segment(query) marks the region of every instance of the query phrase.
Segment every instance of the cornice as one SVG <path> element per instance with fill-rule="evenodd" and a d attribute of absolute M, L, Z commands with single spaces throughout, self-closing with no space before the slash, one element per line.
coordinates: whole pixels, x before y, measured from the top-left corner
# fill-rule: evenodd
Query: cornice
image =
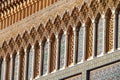
<path fill-rule="evenodd" d="M 1 0 L 0 3 L 0 19 L 1 23 L 0 21 L 1 24 L 0 29 L 3 29 L 10 25 L 15 23 L 16 22 L 20 21 L 21 19 L 25 19 L 24 18 L 29 16 L 48 6 L 49 6 L 54 3 L 58 1 L 56 0 Z M 12 18 L 13 20 L 13 15 L 15 18 L 13 21 L 12 23 L 12 20 L 10 22 L 9 18 Z M 2 23 L 3 23 L 7 25 L 2 25 Z M 49 3 L 47 6 L 48 1 Z M 18 18 L 19 15 L 20 18 Z M 5 22 L 6 19 L 6 23 Z M 9 25 L 8 23 L 9 21 Z"/>

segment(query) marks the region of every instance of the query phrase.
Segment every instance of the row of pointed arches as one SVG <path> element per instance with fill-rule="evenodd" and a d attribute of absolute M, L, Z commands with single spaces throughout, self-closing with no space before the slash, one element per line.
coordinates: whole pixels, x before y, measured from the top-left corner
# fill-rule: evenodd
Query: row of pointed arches
<path fill-rule="evenodd" d="M 10 53 L 9 51 L 5 52 L 10 55 L 5 56 L 5 58 L 1 57 L 0 68 L 0 76 L 1 80 L 28 80 L 52 73 L 57 71 L 58 70 L 62 70 L 68 67 L 74 66 L 75 64 L 79 64 L 87 60 L 93 59 L 94 57 L 98 57 L 104 54 L 112 52 L 115 49 L 119 49 L 120 45 L 119 46 L 120 40 L 120 35 L 119 31 L 120 25 L 120 15 L 119 8 L 115 13 L 108 9 L 105 15 L 101 15 L 100 12 L 97 16 L 96 19 L 92 20 L 89 17 L 85 23 L 81 23 L 79 20 L 77 24 L 74 21 L 74 25 L 70 25 L 66 28 L 64 27 L 60 28 L 57 34 L 51 33 L 52 32 L 51 28 L 50 23 L 45 28 L 41 26 L 40 31 L 36 32 L 35 31 L 35 27 L 33 31 L 33 32 L 30 33 L 32 37 L 31 39 L 30 37 L 30 41 L 26 41 L 27 44 L 24 43 L 24 46 L 20 46 L 22 40 L 21 39 L 17 41 L 18 43 L 17 42 L 19 48 L 13 47 L 13 51 Z M 25 40 L 29 37 L 25 35 L 24 35 Z M 42 35 L 37 36 L 39 32 Z M 50 34 L 51 35 L 50 37 L 46 37 Z M 3 46 L 4 50 L 6 47 Z M 63 25 L 66 26 L 66 24 Z M 39 37 L 38 39 L 36 38 Z"/>

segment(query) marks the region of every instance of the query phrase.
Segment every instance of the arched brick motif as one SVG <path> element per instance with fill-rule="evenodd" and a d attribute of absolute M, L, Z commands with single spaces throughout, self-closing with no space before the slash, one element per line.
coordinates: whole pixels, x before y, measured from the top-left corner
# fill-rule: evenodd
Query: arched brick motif
<path fill-rule="evenodd" d="M 39 76 L 40 70 L 39 72 L 40 68 L 40 55 L 41 57 L 40 52 L 40 48 L 39 43 L 40 42 L 36 41 L 35 46 L 35 56 L 34 69 L 34 78 L 38 76 Z"/>
<path fill-rule="evenodd" d="M 79 14 L 80 13 L 78 8 L 76 7 L 75 6 L 71 14 L 72 17 L 75 22 L 77 21 Z"/>
<path fill-rule="evenodd" d="M 62 19 L 65 24 L 66 28 L 68 24 L 70 19 L 70 15 L 69 12 L 66 11 L 65 14 L 64 14 Z"/>
<path fill-rule="evenodd" d="M 45 31 L 48 33 L 44 34 L 48 36 L 49 34 L 49 37 L 52 31 L 53 25 L 51 20 L 49 19 L 47 23 L 46 22 Z"/>
<path fill-rule="evenodd" d="M 94 15 L 97 14 L 97 9 L 99 8 L 99 4 L 98 0 L 92 0 L 90 4 L 90 8 L 92 9 L 89 10 L 92 10 L 92 14 Z"/>
<path fill-rule="evenodd" d="M 80 10 L 80 15 L 82 22 L 86 21 L 86 20 L 88 16 L 87 14 L 89 13 L 89 9 L 88 4 L 84 2 Z"/>
<path fill-rule="evenodd" d="M 93 43 L 92 45 L 93 41 L 93 23 L 92 25 L 91 21 L 89 17 L 86 23 L 86 59 L 88 59 L 92 56 L 93 52 L 92 54 L 93 48 Z"/>
<path fill-rule="evenodd" d="M 23 42 L 21 37 L 19 33 L 16 39 L 16 41 L 15 41 L 19 48 L 22 44 L 22 42 Z"/>
<path fill-rule="evenodd" d="M 28 31 L 27 29 L 24 33 L 16 35 L 16 37 L 11 38 L 10 41 L 9 40 L 5 40 L 3 43 L 2 47 L 0 48 L 2 52 L 1 53 L 5 58 L 7 54 L 8 56 L 8 52 L 10 52 L 9 54 L 13 55 L 14 50 L 19 51 L 22 45 L 23 47 L 22 51 L 20 51 L 20 56 L 23 57 L 23 54 L 21 54 L 25 52 L 23 50 L 30 42 L 30 45 L 33 44 L 35 48 L 35 59 L 34 78 L 38 76 L 39 72 L 38 70 L 39 68 L 39 63 L 38 65 L 39 57 L 43 55 L 40 55 L 38 54 L 40 50 L 39 42 L 42 42 L 43 39 L 44 41 L 44 36 L 45 36 L 47 42 L 47 39 L 51 38 L 51 43 L 55 45 L 51 45 L 51 56 L 50 58 L 52 59 L 50 64 L 52 67 L 50 66 L 50 72 L 54 71 L 55 67 L 55 64 L 56 56 L 52 56 L 56 54 L 56 45 L 55 47 L 56 41 L 56 36 L 60 31 L 60 34 L 59 36 L 61 40 L 61 35 L 63 35 L 65 30 L 66 32 L 68 28 L 68 49 L 68 56 L 67 60 L 68 66 L 73 62 L 73 47 L 74 43 L 73 38 L 73 31 L 72 29 L 74 24 L 75 25 L 76 25 L 77 21 L 83 22 L 81 24 L 85 23 L 86 29 L 86 39 L 87 37 L 86 44 L 86 54 L 85 58 L 88 59 L 92 56 L 93 48 L 93 27 L 92 20 L 96 19 L 97 21 L 98 19 L 97 25 L 98 25 L 101 18 L 101 16 L 103 16 L 105 15 L 110 17 L 106 17 L 106 23 L 107 23 L 105 27 L 106 29 L 106 47 L 105 45 L 106 52 L 108 52 L 112 50 L 113 46 L 113 16 L 112 11 L 113 7 L 116 8 L 116 4 L 120 3 L 119 2 L 118 0 L 105 0 L 107 1 L 101 0 L 89 0 L 90 3 L 84 2 L 83 0 L 82 5 L 77 5 L 80 7 L 74 6 L 73 10 L 69 11 L 68 9 L 64 14 L 61 14 L 64 16 L 59 16 L 57 13 L 57 16 L 53 19 L 47 19 L 46 24 L 41 22 L 39 26 L 32 26 Z M 21 19 L 30 14 L 34 13 L 35 11 L 33 8 L 37 5 L 35 1 L 34 3 L 36 4 L 34 6 L 30 5 L 28 12 L 25 10 L 27 13 L 27 15 L 26 14 L 20 17 Z M 60 60 L 62 60 L 60 55 L 62 54 L 59 52 L 59 67 L 60 65 Z M 102 46 L 99 46 L 99 41 L 98 41 L 96 50 Z M 16 22 L 19 19 L 17 18 L 13 21 L 12 19 L 12 23 Z M 103 52 L 101 51 L 97 51 L 97 55 Z M 24 63 L 24 58 L 23 58 L 19 61 Z M 54 37 L 50 38 L 53 34 L 54 32 Z M 24 75 L 22 72 L 20 76 L 22 76 Z M 51 2 L 52 3 L 56 2 L 55 1 L 55 0 Z M 41 5 L 45 7 L 46 7 L 46 3 L 45 5 Z M 21 9 L 22 13 L 25 11 Z M 30 8 L 32 8 L 31 12 L 30 13 Z M 73 25 L 70 26 L 70 23 L 73 24 Z M 96 18 L 99 16 L 99 17 L 97 20 Z M 59 30 L 63 29 L 63 31 L 61 31 Z M 40 8 L 39 6 L 39 9 L 37 8 L 38 11 Z M 5 21 L 4 23 L 6 23 L 6 18 Z M 79 46 L 80 45 L 77 46 L 81 49 Z M 28 52 L 26 53 L 29 53 L 29 49 Z M 10 24 L 9 21 L 8 24 Z M 6 26 L 6 25 L 7 24 L 3 25 Z M 44 42 L 43 40 L 43 44 L 44 44 Z M 61 47 L 61 46 L 62 45 L 58 46 Z M 23 65 L 20 66 L 23 67 Z M 4 14 L 6 13 L 5 11 Z M 14 14 L 13 17 L 15 16 Z M 37 42 L 35 41 L 38 40 Z M 23 6 L 22 4 L 21 6 Z M 100 26 L 96 26 L 98 27 Z M 102 38 L 101 40 L 103 40 Z M 9 44 L 7 43 L 9 42 Z M 79 42 L 77 43 L 79 44 Z M 10 21 L 10 18 L 9 19 Z M 81 30 L 81 27 L 80 28 Z M 97 38 L 98 40 L 98 37 Z"/>
<path fill-rule="evenodd" d="M 43 37 L 45 29 L 43 24 L 40 24 L 40 25 L 37 30 L 38 33 L 41 39 Z"/>
<path fill-rule="evenodd" d="M 24 80 L 24 78 L 25 72 L 24 74 L 25 66 L 25 54 L 23 46 L 20 50 L 20 65 L 19 76 L 19 80 Z"/>
<path fill-rule="evenodd" d="M 113 48 L 113 17 L 112 13 L 110 9 L 108 9 L 106 13 L 106 52 L 110 52 Z M 108 16 L 109 16 L 109 17 L 108 18 Z"/>
<path fill-rule="evenodd" d="M 75 15 L 79 16 L 77 18 L 78 18 L 81 17 L 86 17 L 84 16 L 88 17 L 88 15 L 84 15 L 87 13 L 88 14 L 90 9 L 89 8 L 91 8 L 91 10 L 93 10 L 93 13 L 96 13 L 98 12 L 98 10 L 100 10 L 100 14 L 101 13 L 104 13 L 102 12 L 101 12 L 103 9 L 101 8 L 105 8 L 104 11 L 105 13 L 106 11 L 106 7 L 107 8 L 111 5 L 109 4 L 114 4 L 115 6 L 113 7 L 116 7 L 116 5 L 118 1 L 117 0 L 113 3 L 109 1 L 109 3 L 106 2 L 108 1 L 93 1 L 91 0 L 89 4 L 85 2 L 83 2 L 83 4 L 81 6 L 80 12 L 81 10 L 80 15 L 78 15 L 79 13 L 78 14 L 79 10 L 78 8 L 77 10 L 77 7 L 74 8 L 72 13 L 70 16 L 68 10 L 67 13 L 66 11 L 62 18 L 63 22 L 68 23 L 67 21 L 69 21 L 68 18 L 69 20 L 71 16 L 75 18 L 74 19 L 76 18 L 75 16 Z M 45 29 L 45 27 L 41 27 L 41 24 L 40 26 L 37 30 L 37 32 L 33 29 L 35 28 L 33 28 L 30 34 L 32 35 L 30 36 L 34 35 L 31 33 L 34 33 L 34 30 L 36 35 L 37 34 L 39 33 L 39 35 L 43 35 L 42 34 Z M 61 16 L 57 16 L 53 25 L 57 24 L 56 25 L 54 28 L 57 26 L 61 25 L 59 24 L 61 20 L 60 17 Z M 23 36 L 24 40 L 26 40 L 26 42 L 29 41 L 29 33 L 26 31 L 25 30 L 24 37 Z M 82 18 L 84 19 L 80 18 L 82 19 L 81 22 L 82 20 L 86 21 L 86 18 Z M 89 10 L 85 12 L 84 9 L 86 10 L 87 9 Z M 13 42 L 15 41 L 11 39 L 12 43 Z M 96 12 L 94 12 L 95 9 L 97 9 Z M 39 28 L 44 28 L 42 30 Z M 12 44 L 10 44 L 11 46 L 12 48 Z M 97 3 L 96 5 L 94 4 Z M 90 6 L 92 7 L 88 7 L 89 6 Z M 94 15 L 89 15 L 92 16 Z M 53 28 L 52 30 L 54 30 Z M 25 38 L 26 35 L 26 39 Z"/>
<path fill-rule="evenodd" d="M 99 1 L 99 10 L 102 12 L 100 13 L 104 13 L 107 9 L 109 5 L 108 4 L 109 0 L 103 0 Z"/>
<path fill-rule="evenodd" d="M 30 34 L 32 39 L 35 40 L 37 36 L 37 32 L 34 26 L 31 30 Z"/>
<path fill-rule="evenodd" d="M 26 43 L 28 43 L 30 40 L 30 36 L 28 32 L 26 30 L 23 35 L 23 38 Z"/>
<path fill-rule="evenodd" d="M 6 51 L 7 53 L 8 47 L 8 45 L 6 41 L 5 40 L 2 47 L 5 53 Z"/>
<path fill-rule="evenodd" d="M 9 42 L 9 45 L 12 51 L 14 50 L 15 42 L 13 38 L 11 38 Z"/>
<path fill-rule="evenodd" d="M 54 23 L 55 27 L 54 25 L 55 32 L 58 32 L 61 26 L 60 27 L 61 23 L 61 18 L 58 14 L 57 17 L 55 19 Z"/>
<path fill-rule="evenodd" d="M 70 26 L 68 30 L 68 51 L 67 55 L 68 57 L 67 66 L 70 66 L 73 62 L 73 54 L 74 46 L 73 48 L 74 44 L 74 35 L 72 27 Z"/>
<path fill-rule="evenodd" d="M 56 45 L 57 47 L 56 42 L 56 38 L 54 34 L 51 36 L 51 45 L 52 43 L 51 48 L 50 61 L 50 72 L 53 72 L 55 70 L 56 66 Z"/>

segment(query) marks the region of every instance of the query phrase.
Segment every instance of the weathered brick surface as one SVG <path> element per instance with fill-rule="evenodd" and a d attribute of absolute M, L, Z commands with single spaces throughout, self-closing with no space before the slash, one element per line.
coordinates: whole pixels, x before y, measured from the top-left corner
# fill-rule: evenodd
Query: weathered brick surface
<path fill-rule="evenodd" d="M 40 23 L 46 24 L 46 23 L 49 19 L 54 20 L 57 15 L 60 15 L 62 17 L 66 10 L 68 11 L 72 11 L 74 7 L 76 4 L 76 0 L 75 1 L 73 0 L 72 3 L 67 1 L 68 0 L 61 0 L 57 2 L 57 3 L 50 6 L 46 8 L 45 8 L 42 10 L 31 15 L 31 16 L 24 18 L 26 19 L 22 19 L 22 20 L 17 22 L 12 25 L 11 25 L 4 29 L 0 31 L 0 45 L 1 47 L 4 41 L 10 42 L 8 41 L 12 38 L 13 38 L 15 39 L 19 33 L 21 36 L 22 36 L 25 31 L 31 32 L 30 31 L 32 28 L 33 27 L 39 28 L 38 27 Z"/>

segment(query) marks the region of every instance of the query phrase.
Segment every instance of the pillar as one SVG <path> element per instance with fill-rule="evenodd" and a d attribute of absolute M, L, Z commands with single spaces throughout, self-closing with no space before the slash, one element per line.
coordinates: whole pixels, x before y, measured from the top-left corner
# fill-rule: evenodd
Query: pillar
<path fill-rule="evenodd" d="M 92 42 L 93 44 L 93 48 L 92 52 L 93 50 L 92 55 L 92 60 L 95 56 L 96 52 L 96 39 L 97 39 L 96 35 L 97 37 L 96 33 L 97 35 L 96 30 L 96 21 L 94 20 L 92 20 L 93 28 L 93 42 Z"/>
<path fill-rule="evenodd" d="M 82 26 L 84 29 L 84 33 L 83 37 L 84 35 L 83 39 L 84 37 L 83 44 L 83 54 L 82 61 L 80 62 L 84 62 L 85 61 L 86 51 L 86 27 L 84 22 L 82 25 Z"/>
<path fill-rule="evenodd" d="M 25 66 L 24 73 L 24 80 L 26 80 L 27 76 L 27 57 L 28 59 L 27 54 L 26 48 L 24 48 L 25 58 L 25 64 L 24 68 Z"/>
<path fill-rule="evenodd" d="M 17 80 L 19 80 L 19 78 L 20 72 L 19 74 L 20 70 L 20 52 L 18 50 L 17 54 L 18 58 L 18 66 L 17 64 L 18 68 L 18 72 L 16 73 L 18 73 L 17 78 Z"/>
<path fill-rule="evenodd" d="M 40 50 L 40 65 L 39 72 L 39 76 L 43 75 L 42 74 L 42 66 L 43 54 L 43 49 L 42 44 L 43 43 L 39 42 Z"/>
<path fill-rule="evenodd" d="M 6 80 L 6 59 L 4 57 L 2 65 L 3 73 L 1 73 L 2 75 L 1 76 L 1 80 Z"/>
<path fill-rule="evenodd" d="M 67 58 L 68 48 L 68 38 L 67 31 L 64 32 L 65 38 L 65 56 L 64 63 L 65 61 L 64 68 L 68 67 L 67 66 L 67 60 L 68 56 Z"/>
<path fill-rule="evenodd" d="M 10 80 L 13 80 L 13 57 L 14 56 L 10 55 Z"/>
<path fill-rule="evenodd" d="M 32 63 L 32 72 L 31 79 L 29 80 L 33 80 L 34 76 L 34 66 L 35 56 L 35 52 L 34 45 L 32 45 L 31 48 L 33 56 Z"/>
<path fill-rule="evenodd" d="M 73 28 L 74 36 L 74 45 L 73 58 L 73 65 L 77 64 L 76 63 L 76 59 L 77 55 L 76 57 L 77 49 L 77 32 L 75 27 Z"/>
<path fill-rule="evenodd" d="M 117 15 L 115 11 L 116 10 L 112 10 L 113 20 L 113 50 L 114 52 L 117 48 L 117 20 L 116 22 L 117 18 Z"/>
<path fill-rule="evenodd" d="M 102 42 L 103 46 L 103 50 L 102 55 L 104 55 L 106 51 L 106 22 L 105 15 L 103 13 L 102 16 L 101 15 L 103 22 L 103 44 Z"/>
<path fill-rule="evenodd" d="M 50 61 L 51 49 L 51 43 L 50 39 L 47 40 L 48 44 L 48 62 L 47 71 L 47 75 L 50 71 Z"/>
<path fill-rule="evenodd" d="M 59 67 L 58 68 L 59 64 L 59 37 L 60 36 L 56 35 L 56 42 L 57 40 L 56 49 L 56 69 L 55 70 L 57 71 Z"/>

